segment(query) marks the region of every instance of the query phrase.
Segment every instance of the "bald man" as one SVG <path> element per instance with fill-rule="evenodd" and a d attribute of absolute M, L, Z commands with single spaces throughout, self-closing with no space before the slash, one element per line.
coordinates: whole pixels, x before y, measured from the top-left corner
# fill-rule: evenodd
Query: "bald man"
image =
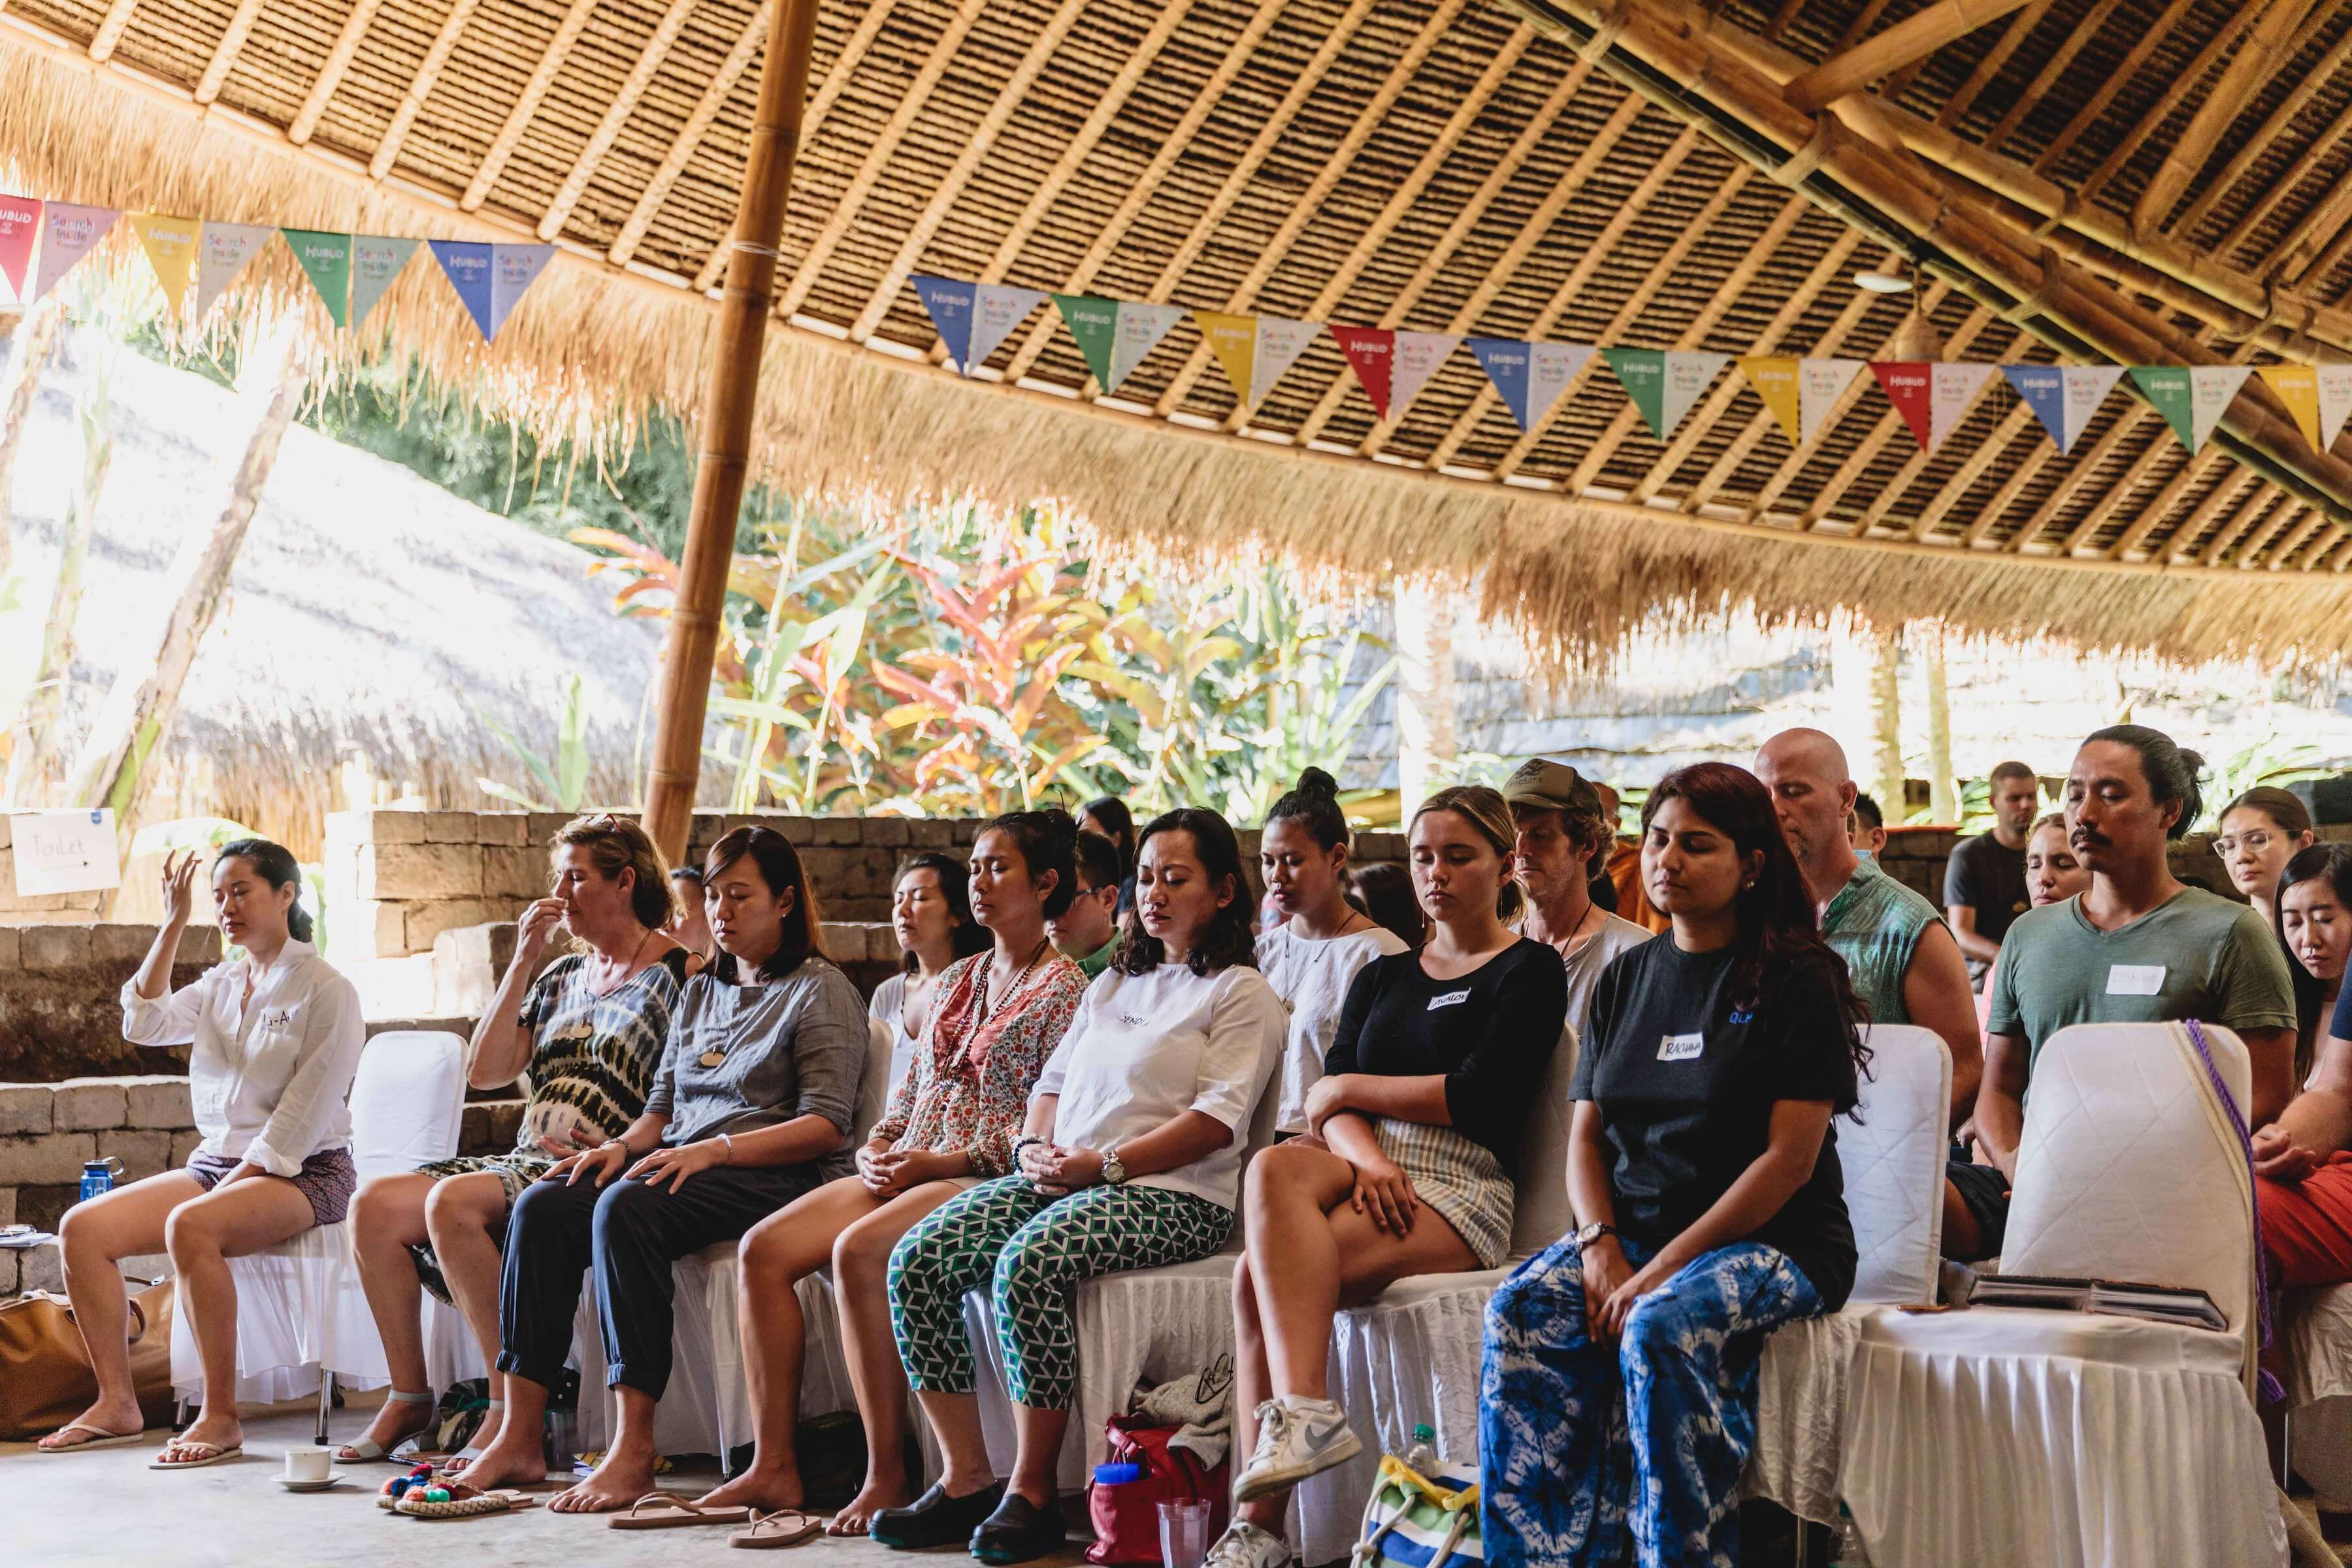
<path fill-rule="evenodd" d="M 1756 755 L 1754 771 L 1771 794 L 1780 826 L 1817 908 L 1822 937 L 1846 960 L 1854 991 L 1876 1023 L 1916 1023 L 1936 1031 L 1948 1045 L 1953 1061 L 1952 1125 L 1957 1127 L 1973 1107 L 1982 1067 L 1982 1052 L 1973 995 L 1961 950 L 1928 900 L 1859 858 L 1845 829 L 1858 794 L 1842 748 L 1832 737 L 1818 730 L 1796 729 L 1773 736 Z"/>

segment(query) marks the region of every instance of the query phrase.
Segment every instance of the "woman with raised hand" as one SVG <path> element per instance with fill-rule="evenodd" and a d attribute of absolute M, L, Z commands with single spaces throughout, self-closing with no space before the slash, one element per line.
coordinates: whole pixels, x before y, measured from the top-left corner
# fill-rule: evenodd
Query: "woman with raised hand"
<path fill-rule="evenodd" d="M 2217 819 L 2221 829 L 2211 845 L 2235 888 L 2266 921 L 2275 924 L 2275 900 L 2280 876 L 2290 858 L 2316 842 L 2310 815 L 2303 801 L 2287 790 L 2266 785 L 2245 791 L 2224 807 Z"/>
<path fill-rule="evenodd" d="M 1488 1306 L 1481 1398 L 1482 1534 L 1486 1562 L 1498 1568 L 1739 1562 L 1738 1484 L 1755 1438 L 1758 1362 L 1770 1329 L 1841 1305 L 1857 1265 L 1831 1121 L 1853 1107 L 1866 1058 L 1844 965 L 1818 936 L 1814 909 L 1761 782 L 1737 766 L 1706 762 L 1667 775 L 1643 807 L 1643 878 L 1649 898 L 1673 920 L 1672 933 L 1625 952 L 1600 977 L 1578 1065 L 1568 1179 L 1578 1229 L 1515 1271 Z"/>
<path fill-rule="evenodd" d="M 1348 901 L 1349 833 L 1330 774 L 1311 766 L 1301 774 L 1295 787 L 1276 801 L 1262 830 L 1260 855 L 1262 880 L 1282 922 L 1255 940 L 1256 966 L 1289 1010 L 1288 1041 L 1272 1090 L 1277 1094 L 1276 1132 L 1290 1135 L 1308 1131 L 1306 1108 L 1307 1094 L 1320 1079 L 1349 985 L 1365 965 L 1381 957 L 1405 951 L 1406 943 Z"/>
<path fill-rule="evenodd" d="M 891 926 L 902 951 L 900 971 L 877 984 L 868 1005 L 869 1016 L 891 1033 L 893 1044 L 887 1088 L 896 1089 L 919 1047 L 937 994 L 947 970 L 959 961 L 988 950 L 991 934 L 975 921 L 969 900 L 966 867 L 943 852 L 926 851 L 908 858 L 898 869 L 893 884 Z"/>
<path fill-rule="evenodd" d="M 226 1261 L 342 1219 L 355 1185 L 347 1099 L 365 1037 L 355 987 L 317 954 L 310 915 L 298 907 L 301 876 L 290 852 L 270 841 L 243 838 L 222 847 L 212 864 L 211 894 L 223 941 L 241 952 L 174 992 L 170 974 L 193 911 L 196 854 L 166 858 L 162 879 L 165 918 L 140 969 L 121 989 L 125 1038 L 141 1047 L 194 1046 L 187 1065 L 194 1120 L 202 1139 L 184 1168 L 133 1182 L 68 1209 L 59 1230 L 65 1282 L 99 1393 L 92 1405 L 37 1445 L 44 1454 L 137 1443 L 144 1426 L 128 1354 L 128 1307 L 120 1259 L 168 1250 L 178 1282 L 178 1310 L 189 1319 L 204 1371 L 204 1406 L 194 1424 L 166 1445 L 151 1468 L 174 1470 L 214 1464 L 243 1451 L 237 1407 L 237 1292 Z"/>
<path fill-rule="evenodd" d="M 1321 1075 L 1305 1098 L 1304 1121 L 1318 1138 L 1293 1140 L 1260 1153 L 1246 1173 L 1246 1252 L 1234 1278 L 1236 1452 L 1251 1455 L 1235 1479 L 1235 1517 L 1206 1558 L 1212 1568 L 1280 1568 L 1291 1559 L 1280 1531 L 1291 1488 L 1356 1456 L 1361 1445 L 1326 1388 L 1334 1314 L 1410 1276 L 1495 1268 L 1507 1250 L 1515 1200 L 1511 1176 L 1520 1131 L 1562 1036 L 1567 1003 L 1564 963 L 1554 947 L 1510 930 L 1525 901 L 1514 871 L 1513 815 L 1498 792 L 1482 785 L 1442 789 L 1421 806 L 1410 826 L 1412 875 L 1434 929 L 1427 946 L 1376 958 L 1352 978 Z"/>
<path fill-rule="evenodd" d="M 550 1504 L 559 1513 L 622 1510 L 654 1489 L 654 1414 L 671 1373 L 673 1264 L 686 1254 L 731 1239 L 842 1171 L 867 1044 L 863 1005 L 854 985 L 823 953 L 817 907 L 797 853 L 782 833 L 754 825 L 731 830 L 712 846 L 705 863 L 706 906 L 720 958 L 685 985 L 644 1111 L 613 1139 L 557 1163 L 516 1200 L 506 1239 L 500 1292 L 501 1355 L 509 1406 L 499 1437 L 468 1470 L 469 1484 L 496 1488 L 544 1478 L 541 1426 L 550 1392 L 562 1380 L 585 1271 L 593 1269 L 606 1372 L 621 1414 L 609 1449 L 594 1472 Z"/>
<path fill-rule="evenodd" d="M 898 1242 L 888 1268 L 889 1302 L 902 1363 L 944 1455 L 943 1477 L 910 1507 L 876 1513 L 869 1532 L 884 1545 L 909 1550 L 962 1542 L 983 1563 L 1023 1563 L 1060 1549 L 1066 1532 L 1055 1478 L 1076 1382 L 1074 1291 L 1082 1281 L 1106 1273 L 1172 1265 L 1213 1254 L 1229 1236 L 1252 1115 L 1281 1053 L 1286 1021 L 1281 1003 L 1253 965 L 1251 900 L 1234 829 L 1215 813 L 1186 807 L 1156 817 L 1142 833 L 1136 896 L 1113 966 L 1092 984 L 1038 1082 L 1013 1152 L 1018 1173 L 984 1183 L 934 1210 Z M 990 1286 L 1018 1438 L 1017 1463 L 1008 1483 L 991 1469 L 974 1395 L 976 1370 L 962 1313 L 967 1291 Z"/>
<path fill-rule="evenodd" d="M 650 838 L 634 820 L 604 812 L 573 819 L 551 840 L 552 891 L 523 910 L 517 922 L 516 951 L 467 1050 L 467 1081 L 474 1089 L 503 1089 L 528 1072 L 529 1090 L 514 1150 L 493 1156 L 458 1156 L 368 1182 L 354 1201 L 352 1234 L 360 1274 L 391 1371 L 391 1392 L 362 1439 L 339 1450 L 343 1463 L 376 1459 L 430 1424 L 434 1407 L 419 1321 L 420 1284 L 460 1310 L 489 1367 L 490 1408 L 472 1443 L 448 1467 L 458 1473 L 497 1438 L 506 1403 L 498 1363 L 501 1242 L 513 1202 L 557 1162 L 618 1135 L 642 1113 L 669 1034 L 672 1011 L 698 960 L 667 932 L 675 910 L 666 869 Z M 539 971 L 550 940 L 560 928 L 569 932 L 575 949 Z"/>
<path fill-rule="evenodd" d="M 793 1443 L 806 1332 L 794 1286 L 829 1263 L 846 1360 L 865 1428 L 868 1469 L 863 1489 L 829 1523 L 830 1534 L 862 1535 L 876 1511 L 906 1504 L 913 1494 L 903 1464 L 908 1386 L 892 1334 L 886 1276 L 892 1249 L 915 1223 L 980 1180 L 1007 1174 L 1034 1082 L 1066 1031 L 1086 986 L 1079 966 L 1051 950 L 1045 925 L 1072 900 L 1076 826 L 1066 811 L 1011 812 L 986 824 L 971 848 L 968 888 L 973 917 L 993 945 L 948 968 L 909 1074 L 856 1154 L 858 1172 L 814 1190 L 752 1228 L 741 1247 L 738 1314 L 758 1441 L 750 1467 L 703 1500 L 707 1504 L 798 1510 L 804 1499 Z"/>

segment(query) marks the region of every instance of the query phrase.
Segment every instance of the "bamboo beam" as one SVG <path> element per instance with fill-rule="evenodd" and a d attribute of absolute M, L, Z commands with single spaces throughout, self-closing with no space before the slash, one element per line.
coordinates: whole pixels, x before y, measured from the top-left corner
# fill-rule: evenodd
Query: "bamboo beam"
<path fill-rule="evenodd" d="M 2132 128 L 2123 133 L 2106 156 L 2075 187 L 2078 200 L 2088 204 L 2148 142 L 2160 141 L 2163 128 L 2179 108 L 2253 22 L 2254 9 L 2242 10 L 2210 37 L 2186 68 L 2177 72 Z M 2152 232 L 2161 225 L 2142 220 L 2135 208 L 2133 223 Z M 2186 143 L 2176 142 L 2167 158 L 2179 155 Z M 2215 87 L 2216 94 L 2228 86 L 2227 71 Z M 2158 174 L 2161 177 L 2166 168 L 2160 164 Z"/>
<path fill-rule="evenodd" d="M 94 61 L 103 64 L 111 58 L 135 8 L 137 0 L 112 0 L 89 46 L 89 56 Z"/>
<path fill-rule="evenodd" d="M 2192 539 L 2187 542 L 2189 549 L 2175 553 L 2176 562 L 2210 568 L 2220 567 L 2224 552 L 2274 505 L 2287 499 L 2267 487 L 2256 486 L 2201 545 Z"/>
<path fill-rule="evenodd" d="M 573 0 L 458 203 L 461 211 L 477 212 L 486 201 L 596 6 L 597 0 Z"/>
<path fill-rule="evenodd" d="M 2026 545 L 2040 536 L 2055 518 L 2122 447 L 2128 433 L 2141 426 L 2142 421 L 2120 416 L 2089 449 L 2077 448 L 2058 483 L 2036 509 L 2036 512 L 2000 545 L 2004 552 L 2024 554 Z"/>
<path fill-rule="evenodd" d="M 2263 123 L 2195 199 L 2173 226 L 2175 234 L 2188 237 L 2217 202 L 2241 181 L 2264 154 L 2278 147 L 2310 100 L 2352 57 L 2352 31 L 2348 31 L 2307 72 L 2304 73 Z M 2263 215 L 2306 175 L 2330 138 L 2325 130 L 2289 171 L 2273 183 L 2249 211 L 2259 210 Z M 2325 18 L 2314 16 L 2294 47 L 2297 54 Z M 2216 256 L 2227 256 L 2236 245 L 2227 237 L 2210 248 Z M 2228 232 L 2236 237 L 2244 226 L 2243 218 Z"/>
<path fill-rule="evenodd" d="M 693 12 L 698 0 L 672 0 L 651 37 L 647 40 L 539 222 L 538 232 L 541 240 L 551 240 L 561 233 L 610 148 L 635 110 Z"/>
<path fill-rule="evenodd" d="M 1981 141 L 1987 154 L 1996 153 L 2032 110 L 2042 103 L 2051 88 L 2063 77 L 2077 54 L 2102 28 L 2121 0 L 2100 0 L 2065 33 L 2052 54 L 2021 93 Z"/>
<path fill-rule="evenodd" d="M 2034 0 L 2012 16 L 2001 37 L 1980 60 L 1969 78 L 1938 110 L 1936 122 L 1949 128 L 1961 124 L 1968 110 L 2042 20 L 2055 0 Z"/>
<path fill-rule="evenodd" d="M 654 750 L 647 777 L 644 825 L 666 860 L 676 864 L 685 851 L 699 776 L 704 721 L 756 410 L 759 371 L 775 276 L 777 250 L 807 100 L 810 58 L 820 0 L 772 0 L 779 9 L 775 47 L 766 54 L 735 226 L 726 291 L 714 329 L 715 352 L 699 431 L 702 439 L 677 596 L 660 668 Z"/>
<path fill-rule="evenodd" d="M 1325 156 L 1307 187 L 1288 201 L 1285 216 L 1274 234 L 1256 247 L 1250 267 L 1227 295 L 1225 309 L 1238 312 L 1256 306 L 1260 293 L 1367 144 L 1460 13 L 1465 0 L 1443 0 L 1426 26 L 1416 33 L 1368 103 L 1357 112 L 1342 141 Z M 1363 241 L 1373 238 L 1384 222 L 1391 227 L 1412 203 L 1400 206 L 1393 197 L 1406 193 L 1401 185 L 1304 314 L 1318 320 L 1336 304 L 1346 285 L 1370 258 Z M 1522 24 L 1498 52 L 1446 128 L 1467 124 L 1460 110 L 1473 102 L 1482 106 L 1507 74 L 1505 57 L 1514 62 L 1534 38 L 1533 27 Z M 1197 341 L 1156 402 L 1154 410 L 1164 416 L 1180 405 L 1213 358 L 1204 340 Z M 1239 389 L 1226 427 L 1239 429 L 1245 416 L 1246 388 Z M 1442 132 L 1415 169 L 1418 174 L 1444 140 Z"/>
<path fill-rule="evenodd" d="M 1788 102 L 1803 110 L 1818 110 L 1834 100 L 1861 90 L 1878 78 L 1927 57 L 1942 47 L 1987 24 L 2021 8 L 2028 0 L 1935 0 L 1934 4 L 1866 40 L 1831 57 L 1789 83 L 1783 92 Z"/>
<path fill-rule="evenodd" d="M 1115 255 L 1140 213 L 1158 195 L 1171 170 L 1225 95 L 1286 7 L 1286 0 L 1259 0 L 1258 7 L 1179 121 L 1160 142 L 1142 174 L 1129 184 L 1118 206 L 1067 278 L 1064 292 L 1080 293 L 1090 288 L 1105 265 Z M 1034 363 L 1056 331 L 1053 321 L 1041 320 L 1026 329 L 1003 379 L 1016 384 Z"/>
<path fill-rule="evenodd" d="M 926 51 L 923 67 L 900 95 L 898 106 L 867 152 L 829 217 L 801 258 L 777 300 L 778 313 L 790 318 L 803 303 L 842 241 L 867 217 L 865 205 L 906 137 L 922 115 L 973 26 L 987 7 L 988 0 L 962 0 L 935 43 Z"/>
<path fill-rule="evenodd" d="M 2290 43 L 2315 0 L 2271 0 L 2179 140 L 2168 151 L 2133 209 L 2133 225 L 2150 229 L 2161 225 L 2242 110 L 2270 78 L 2284 69 L 2293 57 Z"/>
<path fill-rule="evenodd" d="M 2141 541 L 2163 524 L 2163 520 L 2210 463 L 2199 457 L 2185 457 L 2175 473 L 2140 511 L 2138 516 L 2103 552 L 2105 559 L 2118 561 Z M 2122 485 L 2110 492 L 2105 510 L 2116 510 L 2119 497 L 2127 492 Z M 2137 482 L 2142 468 L 2137 464 L 2126 479 Z M 2152 447 L 2144 461 L 2161 447 Z M 2095 534 L 2084 534 L 2085 543 Z M 2073 557 L 2076 552 L 2071 549 L 2063 553 Z"/>
<path fill-rule="evenodd" d="M 1089 0 L 1063 0 L 1033 39 L 978 125 L 961 140 L 957 156 L 935 184 L 922 212 L 917 217 L 850 328 L 850 341 L 862 342 L 872 335 L 889 310 L 932 237 L 994 147 L 996 140 L 1087 9 Z"/>
<path fill-rule="evenodd" d="M 2339 182 L 2292 230 L 2265 265 L 2266 274 L 2292 285 L 2300 285 L 2308 279 L 2324 278 L 2334 258 L 2342 256 L 2347 224 L 2352 217 L 2352 182 Z"/>
<path fill-rule="evenodd" d="M 1438 280 L 1488 208 L 1511 182 L 1587 80 L 1591 66 L 1580 59 L 1564 74 L 1549 98 L 1381 314 L 1376 325 L 1390 330 L 1404 327 L 1428 289 Z M 1647 109 L 1639 96 L 1627 94 L 1560 177 L 1548 186 L 1541 200 L 1444 331 L 1458 336 L 1500 289 L 1504 277 L 1515 269 L 1605 161 L 1607 153 Z M 1353 390 L 1352 377 L 1335 377 L 1292 439 L 1302 447 L 1316 439 Z M 1398 408 L 1387 427 L 1391 433 L 1405 411 Z"/>
<path fill-rule="evenodd" d="M 382 0 L 355 0 L 315 82 L 288 129 L 287 139 L 298 145 L 307 143 L 346 73 L 382 4 Z"/>
<path fill-rule="evenodd" d="M 2178 27 L 2195 5 L 2198 0 L 2172 0 L 2157 20 L 2140 32 L 2120 63 L 2104 77 L 2100 84 L 2032 163 L 2035 173 L 2048 174 L 2079 137 L 2102 116 L 2117 93 L 2134 78 L 2159 44 Z"/>
<path fill-rule="evenodd" d="M 389 174 L 443 68 L 463 35 L 478 5 L 478 0 L 454 0 L 416 72 L 411 79 L 369 163 L 369 178 L 381 182 Z"/>
<path fill-rule="evenodd" d="M 2327 526 L 2327 518 L 2315 510 L 2305 508 L 2304 521 L 2293 531 L 2270 548 L 2265 569 L 2273 573 L 2284 569 L 2300 549 Z M 2241 564 L 2251 567 L 2253 563 L 2250 560 Z"/>
<path fill-rule="evenodd" d="M 2315 516 L 2313 509 L 2292 498 L 2285 498 L 2283 504 L 2263 526 L 2241 543 L 2233 564 L 2240 570 L 2251 570 L 2260 563 L 2290 521 Z"/>
<path fill-rule="evenodd" d="M 706 87 L 608 249 L 607 260 L 615 266 L 625 266 L 635 254 L 670 191 L 719 114 L 768 35 L 768 13 L 764 7 L 754 14 Z M 869 7 L 868 18 L 885 14 L 887 6 Z M 818 121 L 813 107 L 806 124 L 812 131 Z"/>
<path fill-rule="evenodd" d="M 194 92 L 194 101 L 200 104 L 209 104 L 216 100 L 236 58 L 241 52 L 261 7 L 262 0 L 239 0 Z"/>

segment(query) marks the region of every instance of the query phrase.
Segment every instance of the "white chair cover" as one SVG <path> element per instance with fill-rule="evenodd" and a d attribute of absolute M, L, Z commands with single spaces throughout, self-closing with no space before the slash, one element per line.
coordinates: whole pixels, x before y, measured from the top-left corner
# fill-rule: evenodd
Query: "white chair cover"
<path fill-rule="evenodd" d="M 1743 1494 L 1765 1498 L 1803 1518 L 1832 1527 L 1837 1521 L 1837 1475 L 1848 1371 L 1863 1322 L 1885 1303 L 1927 1302 L 1936 1299 L 1952 1073 L 1949 1047 L 1938 1034 L 1919 1026 L 1877 1025 L 1867 1033 L 1874 1055 L 1871 1074 L 1859 1087 L 1859 1118 L 1840 1120 L 1836 1131 L 1845 1198 L 1857 1245 L 1857 1279 L 1847 1305 L 1838 1312 L 1786 1325 L 1768 1340 L 1759 1372 L 1757 1445 L 1743 1483 Z"/>
<path fill-rule="evenodd" d="M 359 1387 L 377 1387 L 388 1381 L 378 1334 L 362 1290 L 346 1222 L 309 1230 L 274 1247 L 229 1261 L 237 1293 L 239 1402 L 273 1403 L 317 1393 L 322 1364 Z M 362 1180 L 455 1152 L 463 1098 L 463 1040 L 451 1033 L 398 1032 L 376 1037 L 363 1051 L 351 1093 L 353 1162 Z M 171 1356 L 174 1388 L 184 1400 L 202 1399 L 204 1381 L 188 1313 L 174 1314 Z"/>
<path fill-rule="evenodd" d="M 2352 1511 L 2352 1284 L 2293 1289 L 2275 1298 L 2277 1343 L 2284 1358 L 2292 1468 L 2312 1485 L 2321 1506 L 2330 1511 Z"/>
<path fill-rule="evenodd" d="M 889 1094 L 911 1059 L 911 1046 L 904 1052 L 898 1050 L 898 1031 L 891 1025 L 878 1018 L 869 1018 L 868 1054 L 861 1077 L 852 1132 L 852 1145 L 863 1142 L 887 1110 Z"/>
<path fill-rule="evenodd" d="M 2027 1568 L 2080 1563 L 2280 1564 L 2287 1543 L 2245 1379 L 2252 1337 L 2251 1182 L 2242 1148 L 2182 1026 L 2130 1024 L 2070 1026 L 2045 1043 L 2035 1067 L 2004 1254 L 2004 1272 L 2117 1279 L 2205 1289 L 2231 1320 L 2229 1334 L 2082 1313 L 1986 1310 L 1937 1317 L 1885 1311 L 1864 1322 L 1850 1380 L 1841 1488 L 1874 1564 L 1886 1568 L 1990 1562 Z M 2242 1106 L 2251 1096 L 2248 1055 L 2235 1035 L 2215 1026 L 2204 1032 L 2229 1093 Z"/>

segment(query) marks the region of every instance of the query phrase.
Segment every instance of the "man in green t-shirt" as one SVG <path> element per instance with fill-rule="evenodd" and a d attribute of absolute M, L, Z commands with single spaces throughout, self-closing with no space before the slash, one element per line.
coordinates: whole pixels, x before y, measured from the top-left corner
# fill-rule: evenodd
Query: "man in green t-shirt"
<path fill-rule="evenodd" d="M 1078 892 L 1063 914 L 1047 922 L 1047 931 L 1058 952 L 1078 963 L 1089 982 L 1108 967 L 1118 940 L 1115 923 L 1120 880 L 1116 845 L 1101 836 L 1082 832 L 1077 836 L 1075 855 Z"/>
<path fill-rule="evenodd" d="M 2292 1097 L 2296 1013 L 2286 957 L 2263 920 L 2246 906 L 2181 883 L 2168 870 L 2166 844 L 2182 836 L 2202 809 L 2197 777 L 2203 760 L 2150 728 L 2119 724 L 2093 733 L 2076 753 L 2064 790 L 2064 815 L 2070 847 L 2093 879 L 2086 892 L 2020 916 L 2004 940 L 1990 1010 L 1984 1073 L 1975 1116 L 1976 1135 L 2003 1184 L 2013 1180 L 2025 1096 L 2034 1056 L 2058 1029 L 2078 1023 L 2198 1019 L 2229 1027 L 2242 1038 L 2251 1056 L 2252 1100 L 2248 1124 L 2259 1128 L 2275 1120 Z M 1965 1197 L 1966 1219 L 1989 1232 L 1972 1247 L 1964 1241 L 1955 1256 L 1990 1256 L 2005 1221 L 1976 1194 Z"/>

